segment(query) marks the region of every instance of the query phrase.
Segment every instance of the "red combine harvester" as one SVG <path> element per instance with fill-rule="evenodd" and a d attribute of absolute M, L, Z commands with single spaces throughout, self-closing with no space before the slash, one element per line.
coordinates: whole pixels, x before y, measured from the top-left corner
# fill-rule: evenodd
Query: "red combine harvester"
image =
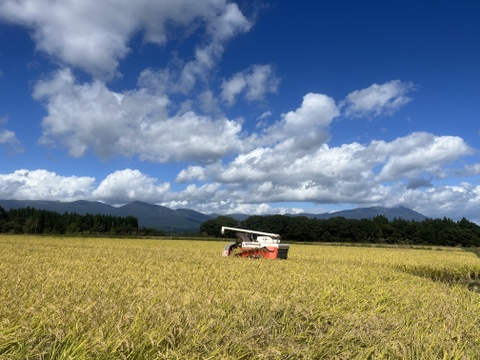
<path fill-rule="evenodd" d="M 278 234 L 257 231 L 223 226 L 221 229 L 222 236 L 226 230 L 235 231 L 239 241 L 228 244 L 224 249 L 223 256 L 239 256 L 245 258 L 257 258 L 280 259 L 287 259 L 290 244 L 280 244 L 280 235 Z"/>

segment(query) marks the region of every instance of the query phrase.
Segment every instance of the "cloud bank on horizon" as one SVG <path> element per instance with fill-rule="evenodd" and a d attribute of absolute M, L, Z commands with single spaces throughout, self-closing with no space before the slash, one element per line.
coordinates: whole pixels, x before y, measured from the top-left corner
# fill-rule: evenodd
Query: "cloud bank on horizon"
<path fill-rule="evenodd" d="M 406 206 L 430 216 L 465 217 L 480 223 L 480 163 L 477 149 L 460 136 L 433 132 L 423 129 L 360 141 L 334 142 L 334 133 L 361 123 L 371 126 L 382 119 L 382 127 L 415 101 L 415 96 L 422 92 L 422 85 L 405 79 L 391 78 L 382 82 L 372 81 L 363 88 L 349 88 L 341 98 L 306 88 L 292 108 L 268 105 L 282 92 L 283 76 L 289 70 L 280 68 L 273 62 L 257 62 L 254 53 L 243 68 L 223 69 L 223 60 L 234 40 L 248 35 L 262 19 L 261 11 L 253 8 L 247 16 L 238 3 L 221 0 L 180 0 L 173 2 L 152 0 L 101 2 L 93 0 L 73 1 L 39 0 L 5 0 L 0 5 L 0 25 L 19 27 L 30 35 L 35 47 L 35 59 L 46 63 L 43 71 L 31 80 L 31 100 L 42 106 L 44 113 L 37 121 L 41 130 L 36 146 L 62 153 L 65 161 L 82 164 L 81 175 L 62 175 L 61 167 L 44 161 L 44 168 L 32 168 L 19 162 L 16 170 L 0 175 L 0 198 L 71 201 L 83 199 L 118 205 L 137 200 L 177 208 L 189 208 L 204 212 L 286 213 L 307 211 L 312 207 L 325 210 L 329 206 Z M 25 135 L 9 127 L 15 119 L 0 110 L 0 147 L 8 150 L 11 161 L 26 154 L 32 147 L 24 143 Z M 102 164 L 120 162 L 121 166 L 100 179 L 95 172 L 88 173 L 87 158 Z M 163 61 L 141 57 L 151 47 L 166 57 Z M 143 59 L 133 70 L 123 64 L 136 58 Z"/>

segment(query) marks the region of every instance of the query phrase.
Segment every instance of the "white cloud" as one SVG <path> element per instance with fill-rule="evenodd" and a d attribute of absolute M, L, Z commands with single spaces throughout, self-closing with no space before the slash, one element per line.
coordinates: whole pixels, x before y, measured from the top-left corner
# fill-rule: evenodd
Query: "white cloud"
<path fill-rule="evenodd" d="M 91 193 L 95 179 L 90 177 L 80 177 L 74 176 L 68 177 L 57 175 L 56 173 L 45 170 L 34 170 L 30 171 L 25 169 L 18 170 L 11 174 L 0 174 L 0 191 L 3 199 L 30 200 L 52 200 L 71 201 L 87 199 L 92 199 Z"/>
<path fill-rule="evenodd" d="M 11 23 L 25 26 L 31 29 L 37 48 L 66 64 L 81 68 L 98 78 L 110 79 L 116 74 L 119 61 L 126 57 L 130 50 L 128 46 L 129 40 L 136 32 L 141 31 L 145 42 L 163 45 L 169 40 L 168 29 L 172 27 L 185 29 L 204 26 L 212 44 L 218 44 L 241 32 L 249 31 L 251 25 L 238 8 L 237 4 L 228 3 L 224 0 L 187 0 L 167 1 L 145 0 L 116 0 L 114 4 L 106 1 L 88 0 L 77 1 L 39 0 L 9 0 L 0 3 L 0 18 Z M 201 54 L 197 54 L 197 59 Z"/>
<path fill-rule="evenodd" d="M 480 186 L 475 186 L 468 183 L 461 183 L 454 186 L 440 186 L 428 189 L 424 191 L 418 189 L 414 190 L 408 190 L 400 189 L 400 192 L 396 192 L 391 201 L 397 203 L 403 203 L 410 207 L 415 209 L 431 218 L 441 218 L 445 217 L 458 220 L 463 217 L 480 224 L 480 216 L 478 210 L 480 207 Z"/>
<path fill-rule="evenodd" d="M 230 152 L 238 151 L 242 144 L 240 140 L 241 124 L 223 117 L 215 118 L 200 116 L 191 111 L 178 115 L 169 116 L 169 100 L 167 96 L 150 92 L 145 88 L 117 93 L 110 91 L 103 83 L 96 81 L 80 85 L 76 83 L 70 70 L 61 70 L 50 79 L 38 83 L 34 90 L 34 98 L 45 100 L 48 114 L 42 121 L 43 134 L 41 140 L 41 144 L 54 144 L 58 142 L 68 149 L 71 156 L 83 157 L 89 149 L 102 158 L 118 155 L 129 157 L 137 157 L 141 160 L 156 162 L 163 162 L 189 160 L 210 161 L 217 159 Z"/>
<path fill-rule="evenodd" d="M 459 158 L 465 156 L 474 154 L 474 150 L 467 145 L 460 137 L 452 136 L 443 136 L 439 137 L 426 133 L 421 132 L 412 134 L 408 137 L 400 138 L 390 143 L 380 142 L 376 142 L 375 146 L 385 151 L 388 159 L 379 175 L 378 180 L 392 180 L 404 177 L 412 179 L 423 173 L 428 173 L 433 176 L 438 177 L 444 177 L 445 169 L 445 165 L 452 163 Z"/>
<path fill-rule="evenodd" d="M 230 79 L 222 84 L 222 93 L 221 95 L 225 102 L 231 105 L 236 101 L 236 97 L 244 90 L 247 84 L 244 75 L 240 73 L 235 75 Z"/>
<path fill-rule="evenodd" d="M 291 207 L 272 207 L 271 205 L 264 203 L 258 204 L 238 204 L 229 208 L 229 213 L 239 213 L 257 215 L 283 214 L 297 214 L 305 211 L 299 208 Z"/>
<path fill-rule="evenodd" d="M 167 206 L 175 203 L 179 204 L 183 204 L 182 207 L 191 208 L 197 209 L 202 204 L 210 204 L 217 201 L 222 198 L 221 184 L 217 183 L 207 183 L 202 185 L 198 186 L 194 184 L 189 184 L 184 190 L 174 193 L 170 193 L 168 197 L 164 198 L 169 200 L 166 202 L 162 202 L 163 205 L 168 204 Z"/>
<path fill-rule="evenodd" d="M 189 166 L 188 168 L 181 170 L 179 174 L 177 176 L 176 181 L 182 183 L 195 180 L 202 181 L 208 180 L 207 179 L 204 174 L 204 169 L 200 166 Z"/>
<path fill-rule="evenodd" d="M 309 93 L 303 97 L 303 101 L 300 108 L 295 111 L 291 111 L 283 115 L 287 127 L 296 132 L 305 128 L 309 128 L 317 126 L 327 127 L 339 113 L 334 100 L 326 95 L 320 94 Z"/>
<path fill-rule="evenodd" d="M 258 118 L 260 120 L 262 120 L 268 118 L 272 115 L 272 111 L 266 111 L 262 113 Z"/>
<path fill-rule="evenodd" d="M 260 101 L 264 100 L 265 95 L 269 93 L 273 93 L 277 92 L 280 81 L 276 76 L 271 65 L 254 65 L 247 70 L 237 73 L 228 80 L 225 80 L 222 85 L 221 98 L 229 105 L 233 105 L 240 94 L 243 94 L 245 99 L 249 101 Z"/>
<path fill-rule="evenodd" d="M 230 120 L 222 116 L 212 117 L 198 115 L 188 107 L 179 113 L 170 115 L 171 102 L 168 97 L 146 81 L 147 73 L 144 73 L 139 82 L 139 88 L 119 93 L 109 90 L 104 83 L 95 80 L 91 83 L 77 84 L 70 69 L 63 69 L 54 74 L 51 78 L 38 82 L 34 88 L 34 97 L 45 102 L 48 114 L 42 121 L 43 133 L 39 143 L 54 145 L 58 143 L 67 149 L 72 157 L 83 157 L 89 150 L 103 159 L 118 155 L 129 157 L 137 157 L 142 161 L 165 162 L 191 160 L 203 162 L 210 162 L 218 160 L 227 154 L 241 154 L 261 144 L 267 146 L 275 145 L 278 151 L 290 153 L 290 157 L 299 152 L 307 152 L 322 145 L 329 138 L 328 127 L 334 117 L 338 115 L 338 110 L 333 99 L 323 94 L 307 94 L 299 108 L 282 115 L 282 119 L 273 125 L 265 129 L 262 136 L 254 134 L 248 137 L 242 133 L 242 126 L 238 121 Z M 212 95 L 207 92 L 206 97 L 213 101 Z"/>
<path fill-rule="evenodd" d="M 211 90 L 206 90 L 201 93 L 198 97 L 199 106 L 201 110 L 208 114 L 219 113 L 221 113 L 221 111 L 217 101 L 217 99 Z"/>
<path fill-rule="evenodd" d="M 414 133 L 408 136 L 397 139 L 389 143 L 374 141 L 367 145 L 362 145 L 357 143 L 347 144 L 337 147 L 319 146 L 316 150 L 300 156 L 289 151 L 281 151 L 277 147 L 259 148 L 239 155 L 230 163 L 223 165 L 217 163 L 203 167 L 197 166 L 188 168 L 179 173 L 177 179 L 183 181 L 213 181 L 227 186 L 230 199 L 237 199 L 242 202 L 249 203 L 296 201 L 324 203 L 385 203 L 411 188 L 411 184 L 421 174 L 432 180 L 441 178 L 449 165 L 457 159 L 471 154 L 472 150 L 460 138 L 447 136 L 440 137 L 423 133 Z M 391 182 L 395 185 L 386 185 L 385 181 Z"/>
<path fill-rule="evenodd" d="M 201 80 L 208 84 L 208 80 L 207 76 L 212 68 L 214 67 L 221 57 L 223 53 L 223 47 L 214 43 L 202 48 L 197 48 L 195 52 L 195 58 L 187 63 L 180 69 L 168 68 L 161 71 L 167 71 L 169 75 L 168 89 L 167 90 L 173 93 L 175 92 L 183 94 L 186 94 L 193 90 L 196 85 L 198 80 Z"/>
<path fill-rule="evenodd" d="M 367 88 L 351 92 L 340 104 L 342 108 L 345 107 L 344 112 L 345 116 L 350 117 L 364 117 L 386 115 L 391 115 L 400 109 L 402 106 L 411 101 L 411 98 L 407 95 L 415 88 L 413 84 L 402 82 L 399 80 L 393 80 L 380 85 L 374 84 Z"/>
<path fill-rule="evenodd" d="M 471 164 L 465 165 L 465 168 L 463 172 L 466 175 L 479 175 L 480 173 L 480 163 L 474 163 L 476 164 Z"/>
<path fill-rule="evenodd" d="M 216 1 L 217 5 L 221 3 L 221 10 L 217 12 L 216 16 L 213 17 L 208 26 L 208 31 L 213 39 L 218 42 L 227 40 L 241 32 L 244 32 L 250 30 L 251 24 L 244 16 L 235 3 L 231 3 L 227 4 L 223 1 Z"/>
<path fill-rule="evenodd" d="M 139 170 L 126 169 L 117 171 L 107 176 L 92 193 L 93 197 L 100 201 L 115 205 L 122 205 L 133 201 L 158 202 L 162 201 L 171 189 L 168 183 L 157 184 L 157 180 L 141 173 Z"/>
<path fill-rule="evenodd" d="M 283 114 L 277 122 L 263 128 L 262 133 L 242 134 L 242 124 L 222 117 L 214 118 L 198 115 L 192 110 L 190 101 L 175 115 L 169 115 L 170 99 L 162 91 L 157 73 L 146 71 L 140 76 L 138 89 L 119 93 L 112 92 L 100 81 L 77 85 L 70 70 L 61 70 L 51 78 L 37 83 L 34 92 L 35 97 L 46 101 L 48 113 L 42 124 L 44 132 L 42 138 L 43 143 L 62 141 L 73 156 L 83 156 L 89 148 L 101 157 L 120 155 L 156 162 L 195 160 L 209 165 L 191 165 L 179 172 L 175 181 L 187 184 L 183 191 L 171 192 L 168 184 L 157 185 L 155 180 L 133 170 L 118 171 L 105 179 L 93 193 L 94 197 L 107 202 L 123 203 L 137 199 L 173 204 L 188 204 L 197 208 L 215 207 L 237 209 L 239 204 L 246 206 L 254 204 L 291 201 L 325 203 L 385 203 L 401 194 L 410 194 L 414 183 L 422 178 L 433 180 L 443 177 L 447 166 L 463 156 L 471 155 L 474 151 L 459 137 L 414 133 L 391 142 L 374 141 L 366 145 L 353 143 L 331 148 L 327 144 L 331 123 L 339 114 L 339 108 L 333 99 L 323 94 L 307 93 L 298 108 Z M 206 90 L 203 97 L 215 104 L 213 94 Z M 224 159 L 226 153 L 235 155 L 231 162 Z M 399 185 L 385 185 L 385 181 Z M 241 91 L 246 93 L 247 85 Z"/>
<path fill-rule="evenodd" d="M 303 97 L 302 105 L 294 111 L 291 111 L 281 115 L 281 120 L 269 127 L 265 129 L 261 143 L 267 145 L 276 144 L 275 151 L 290 153 L 290 156 L 297 155 L 298 157 L 298 152 L 306 153 L 316 149 L 325 144 L 330 137 L 329 131 L 329 127 L 333 119 L 339 115 L 338 109 L 333 99 L 323 94 L 309 93 Z"/>
<path fill-rule="evenodd" d="M 6 129 L 2 129 L 3 125 L 7 123 L 9 118 L 5 117 L 0 117 L 0 145 L 5 145 L 7 146 L 16 153 L 22 152 L 23 150 L 21 143 L 14 132 Z"/>
<path fill-rule="evenodd" d="M 247 90 L 245 96 L 247 100 L 252 101 L 258 101 L 263 100 L 265 95 L 268 93 L 273 93 L 277 92 L 278 87 L 280 80 L 275 76 L 274 71 L 270 65 L 254 65 L 251 71 L 246 76 L 247 86 Z"/>
<path fill-rule="evenodd" d="M 90 151 L 103 159 L 115 156 L 136 157 L 144 161 L 163 162 L 191 160 L 205 162 L 214 161 L 229 153 L 238 152 L 244 145 L 240 138 L 241 124 L 222 115 L 213 92 L 209 87 L 211 71 L 215 68 L 224 51 L 224 43 L 237 34 L 248 31 L 252 25 L 235 4 L 222 0 L 183 0 L 172 2 L 145 0 L 136 1 L 118 0 L 113 8 L 107 3 L 95 1 L 18 0 L 0 3 L 0 19 L 32 29 L 37 47 L 62 63 L 83 69 L 93 76 L 93 81 L 78 84 L 70 67 L 64 67 L 35 85 L 33 98 L 43 101 L 48 114 L 42 121 L 42 135 L 39 143 L 66 148 L 72 157 L 82 157 Z M 104 83 L 116 74 L 119 62 L 129 53 L 128 44 L 130 38 L 139 32 L 147 43 L 166 44 L 171 34 L 188 36 L 195 32 L 201 40 L 194 50 L 193 58 L 184 60 L 177 56 L 162 68 L 157 69 L 147 68 L 139 75 L 138 88 L 114 92 Z M 247 96 L 258 99 L 268 88 L 271 67 L 256 67 L 248 74 L 249 88 Z M 204 111 L 214 113 L 215 117 L 198 115 L 192 108 L 196 103 Z M 4 141 L 12 141 L 12 132 L 3 132 Z M 193 93 L 199 82 L 203 82 L 202 93 Z M 188 95 L 182 102 L 178 94 Z M 175 103 L 170 102 L 169 95 L 175 96 Z"/>
<path fill-rule="evenodd" d="M 16 147 L 20 146 L 20 142 L 17 138 L 15 133 L 11 131 L 7 130 L 0 130 L 0 145 L 4 144 L 9 145 Z"/>
<path fill-rule="evenodd" d="M 300 208 L 274 206 L 273 203 L 282 202 L 345 203 L 370 206 L 375 205 L 396 206 L 401 203 L 430 217 L 447 217 L 458 219 L 464 216 L 473 221 L 480 222 L 478 211 L 480 204 L 480 187 L 464 182 L 454 186 L 439 186 L 426 189 L 413 189 L 399 181 L 389 185 L 376 182 L 371 176 L 358 175 L 355 182 L 354 173 L 349 177 L 345 175 L 338 179 L 331 178 L 330 182 L 321 179 L 313 180 L 306 176 L 304 180 L 294 179 L 288 182 L 271 175 L 269 180 L 260 180 L 235 184 L 216 182 L 206 182 L 201 185 L 187 184 L 184 190 L 172 191 L 169 183 L 160 181 L 136 170 L 126 169 L 109 174 L 95 189 L 95 179 L 89 177 L 63 176 L 44 170 L 19 170 L 11 174 L 0 174 L 0 191 L 4 199 L 50 200 L 71 201 L 83 199 L 105 202 L 114 205 L 120 205 L 138 200 L 171 207 L 180 207 L 189 208 L 204 212 L 230 213 L 241 212 L 251 214 L 296 213 L 303 212 Z M 363 173 L 369 173 L 365 168 Z"/>

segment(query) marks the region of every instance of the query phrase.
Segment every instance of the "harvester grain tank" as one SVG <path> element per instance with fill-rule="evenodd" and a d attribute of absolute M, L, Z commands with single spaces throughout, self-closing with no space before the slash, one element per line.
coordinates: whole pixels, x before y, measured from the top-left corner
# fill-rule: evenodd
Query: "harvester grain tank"
<path fill-rule="evenodd" d="M 235 233 L 239 241 L 230 243 L 224 248 L 223 256 L 229 256 L 233 255 L 245 258 L 257 258 L 280 259 L 287 259 L 290 244 L 280 244 L 280 235 L 278 234 L 258 231 L 224 226 L 221 229 L 221 234 L 224 235 L 226 230 L 237 232 Z"/>

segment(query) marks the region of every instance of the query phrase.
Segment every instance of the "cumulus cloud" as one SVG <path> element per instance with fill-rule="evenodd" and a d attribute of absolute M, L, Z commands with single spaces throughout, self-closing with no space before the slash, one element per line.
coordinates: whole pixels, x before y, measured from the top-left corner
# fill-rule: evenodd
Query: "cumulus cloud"
<path fill-rule="evenodd" d="M 233 105 L 239 95 L 243 94 L 244 98 L 249 101 L 260 101 L 264 100 L 265 95 L 269 93 L 273 93 L 277 92 L 280 80 L 275 74 L 271 65 L 255 65 L 246 70 L 238 73 L 223 82 L 221 96 L 224 101 L 229 105 Z"/>
<path fill-rule="evenodd" d="M 393 80 L 383 84 L 374 84 L 367 88 L 354 91 L 348 95 L 341 103 L 341 106 L 345 116 L 350 117 L 374 117 L 382 115 L 391 115 L 400 109 L 402 106 L 411 101 L 411 98 L 407 95 L 416 88 L 412 83 L 408 83 L 397 80 Z"/>
<path fill-rule="evenodd" d="M 189 167 L 180 171 L 176 178 L 176 181 L 182 183 L 190 181 L 198 180 L 199 181 L 203 181 L 207 180 L 207 179 L 204 173 L 204 168 L 200 166 L 189 166 Z"/>
<path fill-rule="evenodd" d="M 454 136 L 443 136 L 439 137 L 428 133 L 421 132 L 414 133 L 407 137 L 397 139 L 391 143 L 379 142 L 375 142 L 374 146 L 385 150 L 388 155 L 388 159 L 378 177 L 379 180 L 391 180 L 403 177 L 412 179 L 420 174 L 425 172 L 437 177 L 444 177 L 444 166 L 453 162 L 461 157 L 474 154 L 474 150 L 465 143 L 462 138 Z"/>
<path fill-rule="evenodd" d="M 220 1 L 209 1 L 217 6 L 215 16 L 210 19 L 207 29 L 213 39 L 219 42 L 227 40 L 241 32 L 247 31 L 251 28 L 251 24 L 244 16 L 236 4 L 232 3 L 227 4 L 226 1 Z M 199 2 L 197 1 L 189 1 L 192 2 Z"/>
<path fill-rule="evenodd" d="M 21 145 L 21 143 L 14 132 L 3 128 L 3 127 L 8 121 L 7 117 L 0 117 L 0 145 L 4 145 L 7 146 L 16 153 L 24 151 Z"/>
<path fill-rule="evenodd" d="M 200 115 L 189 109 L 171 115 L 171 100 L 155 86 L 145 82 L 145 73 L 139 80 L 138 89 L 119 92 L 110 91 L 102 81 L 78 84 L 70 69 L 63 69 L 58 71 L 49 78 L 38 82 L 34 88 L 34 99 L 44 101 L 48 114 L 42 121 L 43 133 L 39 143 L 54 145 L 59 144 L 67 149 L 72 157 L 83 157 L 89 150 L 101 158 L 108 158 L 117 155 L 128 157 L 137 157 L 142 161 L 165 162 L 191 160 L 201 162 L 213 162 L 228 154 L 244 154 L 260 144 L 270 146 L 275 145 L 278 151 L 289 152 L 292 157 L 295 153 L 308 151 L 325 143 L 329 137 L 328 127 L 339 112 L 334 100 L 326 95 L 309 93 L 305 96 L 299 108 L 282 115 L 279 121 L 264 129 L 263 135 L 254 134 L 248 136 L 242 132 L 241 122 L 228 119 L 221 115 L 215 117 Z M 206 99 L 213 97 L 206 92 Z"/>
<path fill-rule="evenodd" d="M 305 96 L 299 108 L 282 115 L 280 120 L 264 130 L 263 136 L 253 135 L 244 142 L 243 150 L 228 164 L 224 166 L 216 162 L 204 168 L 192 166 L 179 173 L 176 180 L 180 182 L 195 180 L 203 180 L 207 178 L 212 178 L 222 183 L 262 182 L 274 177 L 278 181 L 292 181 L 292 177 L 309 176 L 310 172 L 299 174 L 302 170 L 292 169 L 304 161 L 310 161 L 309 157 L 323 149 L 329 137 L 328 128 L 331 122 L 338 114 L 338 110 L 334 100 L 326 95 L 309 93 Z M 311 169 L 312 164 L 308 164 L 307 170 Z"/>
<path fill-rule="evenodd" d="M 3 199 L 30 200 L 51 200 L 72 201 L 86 199 L 92 199 L 92 192 L 95 179 L 91 177 L 79 177 L 75 176 L 67 177 L 45 170 L 23 170 L 18 170 L 11 174 L 0 174 L 0 191 Z"/>
<path fill-rule="evenodd" d="M 404 203 L 431 218 L 441 218 L 446 217 L 458 220 L 463 217 L 480 224 L 480 217 L 478 211 L 480 204 L 480 186 L 464 182 L 457 185 L 436 186 L 423 191 L 419 189 L 400 189 L 400 192 L 396 192 L 391 201 L 398 203 Z"/>
<path fill-rule="evenodd" d="M 145 0 L 134 1 L 118 0 L 113 8 L 109 3 L 94 1 L 19 0 L 0 3 L 0 19 L 29 28 L 38 49 L 48 54 L 61 65 L 60 69 L 35 84 L 33 95 L 35 99 L 42 101 L 48 113 L 42 121 L 42 134 L 40 144 L 65 147 L 72 157 L 81 157 L 91 152 L 104 159 L 115 156 L 134 157 L 144 161 L 165 162 L 190 160 L 204 162 L 214 161 L 227 154 L 238 151 L 242 146 L 239 123 L 224 116 L 219 108 L 215 95 L 209 87 L 210 75 L 222 56 L 225 43 L 231 38 L 250 29 L 252 24 L 242 13 L 236 4 L 223 0 L 183 0 L 172 2 Z M 201 39 L 193 49 L 193 57 L 183 59 L 175 55 L 173 60 L 156 68 L 146 68 L 139 74 L 137 87 L 129 90 L 111 91 L 106 84 L 117 74 L 119 62 L 129 54 L 129 42 L 132 36 L 142 35 L 145 43 L 164 45 L 174 36 L 187 37 L 194 33 Z M 267 83 L 272 79 L 269 66 L 256 68 L 246 75 L 249 85 L 246 96 L 256 99 L 269 89 Z M 79 84 L 73 74 L 73 68 L 80 68 L 92 75 L 92 80 Z M 5 131 L 1 133 L 3 142 L 14 142 L 14 133 Z M 196 104 L 206 113 L 215 116 L 201 115 L 192 108 Z M 195 91 L 199 82 L 203 83 L 201 92 Z M 170 101 L 170 96 L 175 96 L 175 102 Z M 178 94 L 185 95 L 182 102 Z"/>
<path fill-rule="evenodd" d="M 141 32 L 145 42 L 161 45 L 166 43 L 170 37 L 168 31 L 170 27 L 186 28 L 203 26 L 212 43 L 220 43 L 241 32 L 248 31 L 251 25 L 235 4 L 222 0 L 206 0 L 202 1 L 190 0 L 166 1 L 144 0 L 133 1 L 127 0 L 116 0 L 114 6 L 109 2 L 92 0 L 72 1 L 42 0 L 18 0 L 0 2 L 0 18 L 11 23 L 26 26 L 32 30 L 32 35 L 38 49 L 45 52 L 54 58 L 66 64 L 81 68 L 97 78 L 110 79 L 116 74 L 119 61 L 127 56 L 130 50 L 128 44 L 131 37 L 137 32 Z"/>
<path fill-rule="evenodd" d="M 230 152 L 237 150 L 243 145 L 240 140 L 241 124 L 223 117 L 215 118 L 198 115 L 191 110 L 179 115 L 169 115 L 169 100 L 167 96 L 150 92 L 145 88 L 117 93 L 109 90 L 104 83 L 98 81 L 77 85 L 70 69 L 59 70 L 52 78 L 37 83 L 34 90 L 34 98 L 45 101 L 48 113 L 42 122 L 43 133 L 40 142 L 44 144 L 61 144 L 68 149 L 72 157 L 83 157 L 89 149 L 101 158 L 108 158 L 118 154 L 127 157 L 137 157 L 143 161 L 163 162 L 189 160 L 211 161 L 219 158 Z"/>
<path fill-rule="evenodd" d="M 309 128 L 317 126 L 321 126 L 323 127 L 328 126 L 334 117 L 338 116 L 339 113 L 334 100 L 326 95 L 320 94 L 309 93 L 304 96 L 301 106 L 297 110 L 289 112 L 283 115 L 286 127 L 297 132 L 305 127 Z"/>
<path fill-rule="evenodd" d="M 20 151 L 21 149 L 20 141 L 17 138 L 15 133 L 11 131 L 7 130 L 1 130 L 0 128 L 0 145 L 8 145 L 10 146 L 17 151 Z"/>
<path fill-rule="evenodd" d="M 347 144 L 337 147 L 320 146 L 316 150 L 300 156 L 292 156 L 290 151 L 282 152 L 275 148 L 259 148 L 237 156 L 233 161 L 224 165 L 217 163 L 202 167 L 198 166 L 188 168 L 179 173 L 177 179 L 183 181 L 212 181 L 229 186 L 228 196 L 247 202 L 260 203 L 290 201 L 302 201 L 322 203 L 384 203 L 396 195 L 397 188 L 390 185 L 386 185 L 384 181 L 401 184 L 408 183 L 413 185 L 420 173 L 431 179 L 441 178 L 448 165 L 460 157 L 469 155 L 473 151 L 459 138 L 419 133 L 414 133 L 405 137 L 399 138 L 389 143 L 374 141 L 367 145 L 362 145 L 357 143 Z M 423 151 L 405 144 L 421 144 Z M 444 151 L 448 147 L 448 156 Z M 398 185 L 406 190 L 405 185 Z"/>
<path fill-rule="evenodd" d="M 480 163 L 474 163 L 476 164 L 471 164 L 465 165 L 465 169 L 460 172 L 465 175 L 479 175 L 480 173 Z"/>
<path fill-rule="evenodd" d="M 115 205 L 120 205 L 139 200 L 171 207 L 185 207 L 208 213 L 212 212 L 225 213 L 241 212 L 250 214 L 283 213 L 299 213 L 302 209 L 292 207 L 272 206 L 276 202 L 350 203 L 357 204 L 394 206 L 402 204 L 432 217 L 466 217 L 479 223 L 478 210 L 480 203 L 480 187 L 464 182 L 454 186 L 439 186 L 422 189 L 422 186 L 410 186 L 402 181 L 395 181 L 388 185 L 377 181 L 374 174 L 377 162 L 368 160 L 368 153 L 374 149 L 380 150 L 373 145 L 365 146 L 357 144 L 332 149 L 323 148 L 323 159 L 329 162 L 314 163 L 322 157 L 305 159 L 305 164 L 299 164 L 268 174 L 236 183 L 231 181 L 235 175 L 244 177 L 239 171 L 230 173 L 230 181 L 223 180 L 220 174 L 230 169 L 217 165 L 215 173 L 211 167 L 191 169 L 191 175 L 198 172 L 205 180 L 201 185 L 187 184 L 183 190 L 174 191 L 168 182 L 162 182 L 137 170 L 131 169 L 120 170 L 109 175 L 96 186 L 94 178 L 87 177 L 63 176 L 44 170 L 20 170 L 13 173 L 0 175 L 0 191 L 6 199 L 52 200 L 71 201 L 82 199 L 100 201 Z M 353 167 L 347 175 L 345 170 L 350 163 Z M 207 174 L 211 176 L 218 175 L 216 180 L 205 178 Z M 381 161 L 385 154 L 378 154 L 377 161 Z M 341 161 L 335 162 L 336 157 L 343 154 Z M 330 165 L 330 169 L 323 169 L 321 165 Z M 307 169 L 309 163 L 315 169 Z M 289 172 L 293 172 L 292 176 L 288 176 Z M 194 180 L 195 176 L 191 176 L 190 180 Z M 413 183 L 419 179 L 412 179 Z"/>
<path fill-rule="evenodd" d="M 309 93 L 303 97 L 302 104 L 296 110 L 285 113 L 281 115 L 281 120 L 264 130 L 265 135 L 262 139 L 262 144 L 276 144 L 276 151 L 289 152 L 292 154 L 299 152 L 307 152 L 322 146 L 330 138 L 329 131 L 329 126 L 334 118 L 339 115 L 339 110 L 334 100 L 327 95 L 314 93 Z"/>
<path fill-rule="evenodd" d="M 222 86 L 222 97 L 224 101 L 231 105 L 235 102 L 237 96 L 244 90 L 247 85 L 245 77 L 241 74 L 237 74 L 227 81 L 224 82 Z"/>
<path fill-rule="evenodd" d="M 101 201 L 115 205 L 122 205 L 133 201 L 158 202 L 162 201 L 171 189 L 169 183 L 157 183 L 157 179 L 152 178 L 140 172 L 139 170 L 126 169 L 117 171 L 107 176 L 92 193 L 93 197 Z"/>

